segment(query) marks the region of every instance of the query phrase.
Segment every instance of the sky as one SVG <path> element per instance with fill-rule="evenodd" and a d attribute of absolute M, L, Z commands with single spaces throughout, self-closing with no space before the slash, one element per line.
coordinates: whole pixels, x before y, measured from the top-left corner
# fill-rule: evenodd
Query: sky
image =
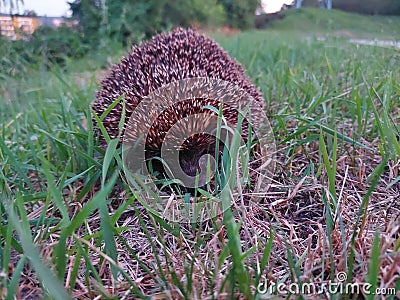
<path fill-rule="evenodd" d="M 265 11 L 269 13 L 273 13 L 279 11 L 281 8 L 283 4 L 289 4 L 293 3 L 293 0 L 261 0 L 261 4 Z"/>
<path fill-rule="evenodd" d="M 20 13 L 22 13 L 26 10 L 33 10 L 40 16 L 67 16 L 70 14 L 69 10 L 69 6 L 65 0 L 24 0 L 24 5 L 20 5 Z M 263 6 L 269 12 L 274 12 L 278 11 L 281 7 L 283 3 L 290 3 L 294 0 L 262 0 Z M 2 6 L 2 12 L 10 12 L 6 7 Z"/>
<path fill-rule="evenodd" d="M 23 0 L 24 4 L 25 5 L 19 4 L 19 13 L 23 13 L 26 10 L 33 10 L 40 16 L 66 16 L 70 15 L 69 9 L 69 5 L 68 5 L 66 0 Z M 9 12 L 9 8 L 2 6 L 1 12 L 7 13 Z M 69 0 L 70 2 L 73 0 Z"/>

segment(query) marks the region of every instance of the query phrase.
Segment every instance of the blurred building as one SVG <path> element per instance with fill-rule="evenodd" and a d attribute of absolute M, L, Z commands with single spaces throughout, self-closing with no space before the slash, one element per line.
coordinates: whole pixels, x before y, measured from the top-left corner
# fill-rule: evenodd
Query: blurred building
<path fill-rule="evenodd" d="M 30 35 L 40 26 L 45 26 L 49 27 L 56 28 L 64 24 L 71 24 L 71 21 L 61 17 L 48 17 L 30 16 L 12 15 L 4 14 L 0 14 L 0 35 L 14 40 L 23 38 L 28 35 Z"/>

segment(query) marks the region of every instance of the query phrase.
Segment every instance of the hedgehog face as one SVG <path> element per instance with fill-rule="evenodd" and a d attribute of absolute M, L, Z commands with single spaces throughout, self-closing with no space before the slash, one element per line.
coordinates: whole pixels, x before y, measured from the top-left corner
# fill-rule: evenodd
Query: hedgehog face
<path fill-rule="evenodd" d="M 210 183 L 210 179 L 215 172 L 215 157 L 216 147 L 215 138 L 206 134 L 196 134 L 186 139 L 182 145 L 177 149 L 173 150 L 178 156 L 179 165 L 170 165 L 166 166 L 161 163 L 156 153 L 151 151 L 148 152 L 148 160 L 151 166 L 151 173 L 160 179 L 171 179 L 175 178 L 176 172 L 177 169 L 181 171 L 181 175 L 176 177 L 182 179 L 182 177 L 187 178 L 184 180 L 184 186 L 180 186 L 172 187 L 176 190 L 182 191 L 193 194 L 196 188 L 200 188 L 205 189 L 206 186 L 213 187 Z M 168 173 L 172 172 L 172 177 Z M 222 142 L 220 146 L 222 150 Z M 165 170 L 168 169 L 169 172 Z"/>
<path fill-rule="evenodd" d="M 194 136 L 187 139 L 179 151 L 179 158 L 180 166 L 184 173 L 190 176 L 197 176 L 195 175 L 206 171 L 207 165 L 207 156 L 210 155 L 213 157 L 215 156 L 215 138 L 199 134 Z"/>

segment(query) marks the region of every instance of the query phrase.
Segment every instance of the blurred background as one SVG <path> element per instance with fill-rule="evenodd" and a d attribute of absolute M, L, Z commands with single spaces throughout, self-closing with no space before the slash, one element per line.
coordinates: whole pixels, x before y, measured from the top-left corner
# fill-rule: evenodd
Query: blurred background
<path fill-rule="evenodd" d="M 263 29 L 300 30 L 306 32 L 321 30 L 343 30 L 339 35 L 351 35 L 345 31 L 361 29 L 367 32 L 380 30 L 385 38 L 397 38 L 389 31 L 385 37 L 385 23 L 378 30 L 375 25 L 368 25 L 368 19 L 352 20 L 353 16 L 340 14 L 340 12 L 349 12 L 369 16 L 400 15 L 400 0 L 392 0 L 256 0 L 139 0 L 135 1 L 123 0 L 83 0 L 67 1 L 59 0 L 51 1 L 29 0 L 1 0 L 0 4 L 1 56 L 10 55 L 10 47 L 23 55 L 29 61 L 44 60 L 62 65 L 67 58 L 81 58 L 92 50 L 98 51 L 105 48 L 124 49 L 162 31 L 178 26 L 193 27 L 204 30 L 213 31 L 219 30 L 226 33 L 234 33 L 238 30 Z M 398 30 L 398 18 L 392 21 L 391 30 Z M 297 8 L 304 13 L 293 13 Z"/>

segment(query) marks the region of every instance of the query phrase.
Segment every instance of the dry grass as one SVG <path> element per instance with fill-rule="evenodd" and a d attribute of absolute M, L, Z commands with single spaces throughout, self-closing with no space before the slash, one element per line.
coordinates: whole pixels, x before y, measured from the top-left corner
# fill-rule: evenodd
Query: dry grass
<path fill-rule="evenodd" d="M 323 194 L 329 198 L 324 175 L 318 178 L 312 176 L 300 177 L 310 160 L 317 164 L 319 159 L 318 144 L 314 143 L 305 148 L 299 148 L 291 159 L 283 154 L 285 149 L 278 149 L 278 167 L 270 189 L 264 200 L 258 203 L 250 202 L 244 207 L 235 206 L 235 220 L 241 224 L 240 238 L 244 249 L 255 247 L 255 251 L 244 261 L 253 277 L 258 272 L 256 262 L 261 260 L 265 241 L 270 235 L 272 230 L 276 231 L 271 256 L 262 276 L 273 282 L 277 282 L 286 277 L 285 283 L 289 285 L 295 280 L 288 264 L 288 250 L 301 272 L 300 281 L 320 283 L 334 280 L 331 275 L 342 271 L 346 272 L 351 244 L 351 239 L 355 226 L 357 230 L 354 245 L 355 254 L 353 282 L 364 283 L 367 277 L 369 260 L 375 232 L 380 232 L 380 253 L 379 288 L 393 288 L 400 275 L 400 254 L 398 250 L 400 234 L 400 204 L 396 201 L 400 195 L 400 187 L 397 183 L 388 188 L 388 184 L 399 176 L 400 162 L 390 161 L 370 198 L 364 220 L 356 223 L 362 200 L 369 187 L 368 177 L 381 161 L 381 157 L 374 152 L 348 146 L 347 152 L 338 158 L 336 188 L 339 192 L 338 209 L 333 209 L 335 220 L 331 235 L 327 237 L 325 205 L 322 201 Z M 231 263 L 228 256 L 223 262 L 219 261 L 223 250 L 227 244 L 226 230 L 221 216 L 197 226 L 181 225 L 176 236 L 161 226 L 138 202 L 134 207 L 128 208 L 119 219 L 116 228 L 126 228 L 119 233 L 124 243 L 117 239 L 118 264 L 144 294 L 151 295 L 156 299 L 171 299 L 184 298 L 178 289 L 165 290 L 161 284 L 165 279 L 174 288 L 171 277 L 171 268 L 182 283 L 187 281 L 187 267 L 193 264 L 192 277 L 192 298 L 208 298 L 225 299 L 229 294 L 224 283 Z M 78 240 L 86 246 L 91 265 L 95 267 L 101 279 L 101 287 L 95 279 L 88 282 L 84 279 L 87 266 L 84 259 L 80 257 L 78 277 L 71 295 L 76 299 L 93 299 L 100 293 L 121 299 L 131 299 L 130 285 L 122 276 L 115 282 L 108 266 L 115 262 L 103 252 L 104 245 L 96 238 L 87 239 L 82 237 L 88 234 L 94 235 L 100 232 L 100 216 L 95 212 L 87 221 L 84 227 L 74 233 L 67 245 L 68 250 Z M 21 280 L 20 297 L 24 299 L 36 299 L 42 292 L 33 269 L 26 264 Z M 40 241 L 41 254 L 44 260 L 50 262 L 52 257 L 52 249 L 58 238 L 57 230 L 46 240 Z M 112 198 L 115 208 L 126 199 L 126 192 L 117 187 Z M 68 255 L 68 271 L 64 285 L 70 289 L 69 279 L 77 256 L 73 253 Z M 70 211 L 73 216 L 79 211 L 80 203 L 70 203 Z M 54 211 L 49 206 L 47 217 L 54 216 Z M 36 219 L 36 209 L 28 217 L 32 220 Z M 333 256 L 328 255 L 330 243 L 333 251 Z M 195 248 L 195 242 L 200 239 L 202 243 Z M 14 254 L 14 263 L 18 261 L 18 255 Z M 330 268 L 332 260 L 336 269 Z M 372 148 L 376 147 L 372 144 L 368 144 Z"/>

